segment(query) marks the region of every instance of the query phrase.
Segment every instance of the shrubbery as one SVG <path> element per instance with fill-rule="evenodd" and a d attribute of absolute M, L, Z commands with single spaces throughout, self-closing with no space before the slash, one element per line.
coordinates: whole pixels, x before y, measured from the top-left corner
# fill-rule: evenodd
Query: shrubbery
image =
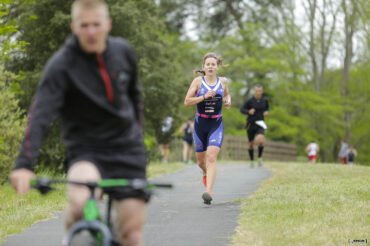
<path fill-rule="evenodd" d="M 20 90 L 16 87 L 17 83 L 13 83 L 17 76 L 9 72 L 3 71 L 5 70 L 0 66 L 0 103 L 1 107 L 0 114 L 0 184 L 6 181 L 10 171 L 14 165 L 14 161 L 18 154 L 20 141 L 22 140 L 25 124 L 25 118 L 22 113 L 22 112 L 18 106 L 18 101 L 15 94 Z"/>

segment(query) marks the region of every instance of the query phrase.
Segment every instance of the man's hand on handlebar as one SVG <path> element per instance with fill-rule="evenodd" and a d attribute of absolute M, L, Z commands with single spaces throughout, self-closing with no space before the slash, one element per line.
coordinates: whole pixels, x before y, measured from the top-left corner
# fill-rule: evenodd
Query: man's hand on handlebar
<path fill-rule="evenodd" d="M 36 178 L 35 173 L 25 168 L 20 168 L 22 169 L 17 169 L 12 171 L 10 175 L 10 181 L 12 185 L 17 192 L 18 194 L 22 195 L 30 191 L 31 186 L 30 183 L 31 179 Z"/>

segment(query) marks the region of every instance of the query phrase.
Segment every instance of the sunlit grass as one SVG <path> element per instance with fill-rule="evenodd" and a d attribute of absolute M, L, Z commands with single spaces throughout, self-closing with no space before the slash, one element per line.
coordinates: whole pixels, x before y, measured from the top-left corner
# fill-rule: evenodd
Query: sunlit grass
<path fill-rule="evenodd" d="M 64 210 L 67 205 L 66 194 L 64 185 L 59 185 L 59 187 L 45 196 L 40 195 L 37 191 L 33 190 L 27 194 L 22 196 L 18 196 L 8 183 L 7 185 L 0 186 L 0 243 L 4 241 L 5 237 L 12 234 L 19 233 L 36 222 L 46 219 L 52 218 L 56 212 Z M 159 163 L 151 163 L 148 167 L 148 177 L 151 178 L 180 170 L 186 167 L 186 165 L 181 163 L 169 163 L 165 164 Z M 50 176 L 47 174 L 42 174 L 42 176 Z"/>
<path fill-rule="evenodd" d="M 348 240 L 369 239 L 370 225 L 370 168 L 363 166 L 348 166 L 328 164 L 296 164 L 268 163 L 267 166 L 273 170 L 274 174 L 269 180 L 265 181 L 258 191 L 248 198 L 243 200 L 242 211 L 236 233 L 233 237 L 233 246 L 247 245 L 348 245 Z"/>
<path fill-rule="evenodd" d="M 175 172 L 180 170 L 187 167 L 186 166 L 185 164 L 180 162 L 168 163 L 164 164 L 164 163 L 157 162 L 153 162 L 149 164 L 147 170 L 147 175 L 149 179 L 152 178 L 162 175 Z"/>
<path fill-rule="evenodd" d="M 7 235 L 18 233 L 38 221 L 54 217 L 53 216 L 53 212 L 62 210 L 66 207 L 65 189 L 59 188 L 45 196 L 41 196 L 37 191 L 32 191 L 25 195 L 21 196 L 16 195 L 14 190 L 8 185 L 0 186 L 0 242 L 2 242 Z"/>

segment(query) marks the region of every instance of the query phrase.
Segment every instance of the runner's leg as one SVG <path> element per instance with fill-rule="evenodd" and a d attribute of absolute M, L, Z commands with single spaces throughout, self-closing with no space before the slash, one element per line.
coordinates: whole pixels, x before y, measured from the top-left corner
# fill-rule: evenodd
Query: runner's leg
<path fill-rule="evenodd" d="M 188 160 L 189 162 L 193 160 L 193 149 L 191 145 L 189 145 L 188 148 Z"/>
<path fill-rule="evenodd" d="M 164 161 L 167 162 L 168 162 L 169 157 L 170 153 L 170 146 L 169 144 L 165 144 L 163 145 L 164 151 Z"/>
<path fill-rule="evenodd" d="M 256 132 L 255 129 L 254 125 L 253 125 L 249 123 L 247 126 L 247 131 L 248 141 L 248 151 L 251 163 L 250 162 L 250 167 L 254 168 L 254 140 Z"/>
<path fill-rule="evenodd" d="M 257 135 L 258 149 L 258 162 L 259 166 L 262 166 L 262 157 L 264 146 L 264 141 L 265 139 L 263 134 L 259 134 Z"/>
<path fill-rule="evenodd" d="M 189 150 L 189 146 L 185 140 L 183 143 L 183 161 L 186 162 L 187 162 L 188 158 L 187 160 L 187 154 Z"/>
<path fill-rule="evenodd" d="M 207 191 L 212 193 L 212 191 L 215 181 L 217 172 L 217 168 L 216 163 L 218 154 L 220 150 L 220 148 L 216 146 L 210 146 L 207 149 L 206 154 L 206 158 L 207 178 Z"/>
<path fill-rule="evenodd" d="M 196 152 L 196 156 L 199 167 L 202 169 L 203 173 L 207 173 L 206 160 L 206 154 L 207 152 L 205 151 L 203 152 Z"/>

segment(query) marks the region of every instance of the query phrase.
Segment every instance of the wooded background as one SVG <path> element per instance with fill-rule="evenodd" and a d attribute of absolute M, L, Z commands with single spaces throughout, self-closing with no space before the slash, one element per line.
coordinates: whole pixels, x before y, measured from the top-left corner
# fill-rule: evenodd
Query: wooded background
<path fill-rule="evenodd" d="M 176 128 L 190 116 L 194 115 L 195 107 L 183 107 L 183 101 L 187 90 L 193 78 L 192 70 L 201 67 L 202 56 L 209 51 L 214 51 L 222 56 L 227 67 L 219 72 L 229 79 L 233 106 L 231 110 L 224 110 L 225 134 L 245 136 L 245 117 L 239 113 L 239 108 L 245 100 L 253 94 L 253 86 L 258 83 L 263 85 L 265 94 L 270 103 L 270 115 L 266 121 L 269 128 L 266 132 L 266 137 L 271 140 L 296 144 L 298 153 L 304 156 L 304 147 L 312 140 L 317 141 L 321 148 L 320 159 L 329 162 L 336 161 L 340 143 L 342 139 L 354 146 L 358 152 L 358 162 L 369 166 L 370 152 L 370 99 L 370 1 L 366 0 L 183 0 L 107 0 L 113 22 L 112 35 L 122 37 L 130 41 L 136 50 L 139 60 L 140 77 L 145 104 L 145 130 L 146 142 L 151 158 L 155 158 L 157 150 L 156 137 L 160 134 L 161 122 L 165 116 L 174 116 Z M 4 177 L 12 167 L 25 126 L 25 117 L 44 65 L 50 56 L 59 48 L 70 33 L 70 7 L 73 0 L 0 0 L 0 115 L 0 176 Z M 49 167 L 56 172 L 61 171 L 64 158 L 64 148 L 60 141 L 59 124 L 57 119 L 50 127 L 41 152 L 39 168 Z"/>

